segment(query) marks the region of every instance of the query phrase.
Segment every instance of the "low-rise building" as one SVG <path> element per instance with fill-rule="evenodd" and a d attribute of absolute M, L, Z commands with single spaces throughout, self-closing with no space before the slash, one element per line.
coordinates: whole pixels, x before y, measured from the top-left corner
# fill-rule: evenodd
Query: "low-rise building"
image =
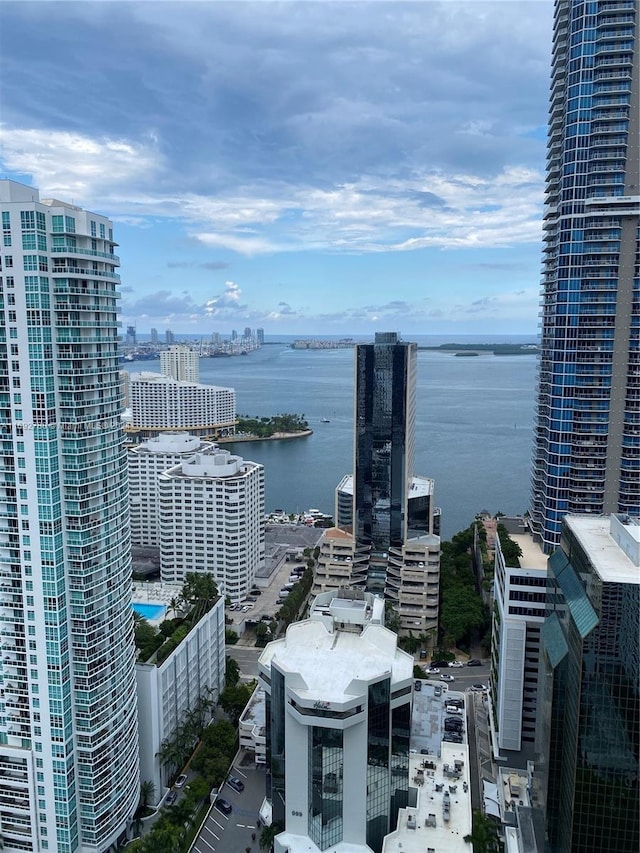
<path fill-rule="evenodd" d="M 188 714 L 200 711 L 207 722 L 211 719 L 218 698 L 224 687 L 225 669 L 225 636 L 224 601 L 221 596 L 189 631 L 187 635 L 165 659 L 158 661 L 156 653 L 149 660 L 136 662 L 136 678 L 139 722 L 140 778 L 142 782 L 151 781 L 154 786 L 153 802 L 158 803 L 164 794 L 169 778 L 178 768 L 170 764 L 163 764 L 160 753 L 163 742 L 171 740 L 186 721 Z M 156 589 L 155 603 L 165 614 L 168 596 L 175 592 L 175 588 L 163 596 L 161 589 Z M 147 596 L 145 603 L 152 601 Z"/>
<path fill-rule="evenodd" d="M 266 697 L 263 689 L 257 686 L 239 720 L 239 747 L 253 754 L 256 765 L 266 765 Z"/>

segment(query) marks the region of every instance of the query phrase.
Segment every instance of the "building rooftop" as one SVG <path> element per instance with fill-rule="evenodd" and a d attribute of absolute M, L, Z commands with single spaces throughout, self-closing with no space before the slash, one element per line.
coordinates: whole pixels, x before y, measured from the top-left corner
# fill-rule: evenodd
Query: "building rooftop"
<path fill-rule="evenodd" d="M 565 523 L 578 539 L 596 570 L 603 581 L 640 585 L 640 520 L 626 516 L 608 516 L 570 515 L 565 517 Z"/>
<path fill-rule="evenodd" d="M 240 724 L 255 727 L 264 730 L 266 723 L 266 695 L 264 690 L 258 686 L 254 691 L 249 702 L 245 708 L 240 718 Z"/>
<path fill-rule="evenodd" d="M 217 446 L 210 442 L 205 442 L 200 438 L 192 435 L 187 432 L 164 432 L 152 438 L 130 448 L 131 452 L 139 454 L 145 453 L 160 454 L 194 454 L 198 452 L 212 452 Z"/>
<path fill-rule="evenodd" d="M 468 751 L 466 745 L 442 742 L 441 756 L 417 754 L 410 755 L 409 785 L 417 790 L 416 804 L 400 810 L 396 830 L 385 837 L 381 853 L 472 853 L 472 845 L 464 841 L 464 836 L 471 832 L 472 813 L 471 808 Z"/>
<path fill-rule="evenodd" d="M 510 538 L 521 548 L 522 554 L 520 558 L 520 564 L 522 569 L 547 569 L 548 556 L 543 551 L 539 542 L 535 541 L 530 532 L 525 533 L 510 533 Z"/>
<path fill-rule="evenodd" d="M 308 700 L 339 704 L 347 702 L 361 693 L 362 687 L 353 684 L 358 681 L 368 682 L 384 673 L 391 673 L 392 683 L 413 679 L 413 657 L 397 648 L 397 635 L 380 625 L 368 625 L 359 633 L 341 630 L 331 631 L 323 622 L 306 620 L 289 626 L 285 638 L 268 643 L 259 660 L 260 669 L 266 670 L 274 662 L 281 670 L 299 674 L 295 693 Z"/>
<path fill-rule="evenodd" d="M 141 382 L 160 385 L 174 385 L 185 388 L 189 387 L 203 389 L 234 392 L 234 389 L 222 386 L 209 385 L 201 383 L 183 380 L 177 380 L 165 375 L 148 371 L 144 371 L 130 374 L 130 383 Z"/>

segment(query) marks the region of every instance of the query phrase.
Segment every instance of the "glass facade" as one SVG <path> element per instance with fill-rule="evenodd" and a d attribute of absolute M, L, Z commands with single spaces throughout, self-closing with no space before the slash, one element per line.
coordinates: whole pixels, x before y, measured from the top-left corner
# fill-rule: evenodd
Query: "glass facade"
<path fill-rule="evenodd" d="M 546 827 L 542 819 L 536 821 L 539 838 L 546 828 L 546 850 L 561 853 L 615 853 L 636 853 L 640 846 L 640 813 L 638 807 L 640 792 L 640 681 L 638 639 L 638 619 L 640 612 L 640 588 L 639 584 L 603 582 L 570 530 L 564 532 L 560 548 L 550 559 L 550 582 L 547 616 L 542 633 L 542 660 L 539 690 L 538 746 L 543 746 L 540 765 L 544 770 L 546 793 Z"/>
<path fill-rule="evenodd" d="M 309 810 L 308 830 L 309 836 L 322 851 L 343 840 L 343 734 L 342 730 L 314 726 L 309 728 L 309 755 L 308 760 L 309 774 L 308 778 L 309 790 L 308 794 Z"/>
<path fill-rule="evenodd" d="M 376 853 L 380 853 L 384 837 L 389 831 L 391 796 L 390 766 L 391 752 L 390 679 L 385 679 L 368 687 L 367 808 L 367 823 L 366 842 Z"/>
<path fill-rule="evenodd" d="M 548 553 L 559 543 L 562 517 L 568 513 L 640 512 L 640 275 L 639 271 L 640 97 L 638 38 L 638 4 L 632 0 L 556 0 L 555 9 L 544 231 L 542 321 L 537 418 L 532 473 L 531 522 Z"/>
<path fill-rule="evenodd" d="M 271 671 L 271 694 L 267 694 L 266 717 L 270 722 L 267 728 L 266 742 L 268 775 L 267 780 L 267 790 L 272 806 L 272 821 L 285 826 L 285 678 L 272 664 Z"/>
<path fill-rule="evenodd" d="M 355 443 L 355 534 L 358 544 L 370 547 L 373 555 L 385 556 L 390 546 L 401 547 L 407 534 L 407 485 L 413 474 L 413 439 L 415 419 L 415 375 L 417 352 L 416 344 L 399 342 L 395 333 L 377 333 L 373 344 L 358 345 L 356 349 L 356 410 Z"/>
<path fill-rule="evenodd" d="M 409 702 L 392 709 L 391 764 L 391 782 L 392 786 L 391 797 L 390 831 L 396 828 L 399 809 L 408 806 L 409 765 L 409 750 L 411 715 L 411 706 Z"/>

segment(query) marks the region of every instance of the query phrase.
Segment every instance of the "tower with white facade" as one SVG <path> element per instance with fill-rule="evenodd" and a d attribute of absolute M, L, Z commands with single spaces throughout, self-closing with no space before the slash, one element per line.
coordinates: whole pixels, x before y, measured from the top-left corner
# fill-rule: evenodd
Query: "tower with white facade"
<path fill-rule="evenodd" d="M 264 506 L 264 467 L 217 448 L 211 453 L 197 454 L 161 474 L 158 481 L 161 576 L 164 582 L 182 582 L 188 572 L 208 572 L 213 575 L 221 595 L 230 597 L 232 603 L 240 602 L 251 590 L 257 570 L 264 565 L 265 551 Z"/>
<path fill-rule="evenodd" d="M 186 345 L 173 345 L 167 350 L 160 352 L 161 374 L 176 380 L 198 383 L 199 379 L 199 357 L 198 352 Z"/>
<path fill-rule="evenodd" d="M 178 433 L 166 432 L 139 444 L 129 447 L 127 455 L 128 460 L 131 528 L 131 542 L 133 546 L 156 547 L 160 544 L 159 524 L 158 517 L 159 513 L 158 480 L 161 473 L 179 464 L 185 459 L 193 458 L 196 453 L 204 454 L 216 451 L 216 446 L 187 433 Z"/>
<path fill-rule="evenodd" d="M 189 430 L 192 434 L 208 438 L 234 434 L 236 421 L 236 397 L 234 389 L 179 380 L 151 372 L 131 373 L 129 387 L 129 402 L 131 417 L 127 429 L 129 433 L 144 438 L 165 430 Z"/>
<path fill-rule="evenodd" d="M 104 217 L 57 200 L 40 200 L 38 190 L 15 182 L 0 180 L 0 205 L 3 229 L 0 307 L 0 409 L 2 461 L 0 468 L 0 832 L 4 850 L 99 853 L 117 842 L 127 831 L 139 800 L 138 748 L 126 461 L 120 419 L 122 403 L 118 365 L 117 266 L 111 222 Z"/>
<path fill-rule="evenodd" d="M 360 590 L 344 589 L 318 595 L 309 620 L 290 625 L 284 638 L 268 644 L 259 660 L 260 683 L 267 695 L 266 713 L 269 795 L 274 822 L 284 825 L 284 832 L 275 839 L 275 851 L 319 853 L 324 850 L 343 849 L 359 853 L 381 852 L 384 836 L 395 828 L 399 809 L 407 806 L 409 791 L 409 749 L 413 671 L 413 658 L 398 648 L 396 635 L 384 627 L 384 604 L 380 598 Z"/>

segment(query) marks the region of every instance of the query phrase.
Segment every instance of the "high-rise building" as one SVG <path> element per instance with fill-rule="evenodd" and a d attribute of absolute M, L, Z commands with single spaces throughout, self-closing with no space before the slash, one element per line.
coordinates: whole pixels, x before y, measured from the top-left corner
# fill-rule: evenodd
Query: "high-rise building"
<path fill-rule="evenodd" d="M 633 0 L 556 0 L 555 6 L 544 240 L 542 323 L 537 419 L 532 479 L 531 523 L 548 553 L 558 544 L 563 516 L 568 513 L 640 513 L 640 276 L 639 272 L 640 154 L 640 53 L 638 49 L 638 4 Z"/>
<path fill-rule="evenodd" d="M 541 658 L 536 741 L 539 753 L 536 769 L 540 785 L 535 795 L 539 848 L 554 853 L 582 853 L 589 850 L 601 853 L 635 853 L 640 847 L 640 765 L 638 751 L 640 724 L 640 519 L 627 516 L 596 517 L 588 516 L 565 516 L 559 548 L 550 556 L 547 613 L 541 632 Z"/>
<path fill-rule="evenodd" d="M 167 350 L 161 351 L 160 356 L 161 374 L 175 380 L 192 382 L 197 383 L 199 380 L 199 353 L 187 345 L 173 345 Z"/>
<path fill-rule="evenodd" d="M 126 332 L 125 343 L 129 346 L 135 346 L 137 341 L 136 327 L 133 325 L 128 325 Z"/>
<path fill-rule="evenodd" d="M 38 190 L 9 180 L 0 180 L 3 233 L 0 309 L 1 464 L 0 483 L 0 830 L 4 850 L 96 853 L 107 850 L 126 834 L 139 800 L 138 747 L 126 459 L 121 424 L 122 393 L 118 367 L 117 266 L 111 222 L 105 217 L 54 199 L 40 200 Z"/>
<path fill-rule="evenodd" d="M 417 344 L 400 341 L 396 333 L 376 333 L 374 342 L 355 346 L 355 425 L 354 448 L 355 475 L 344 476 L 336 491 L 336 520 L 338 531 L 329 530 L 324 534 L 314 590 L 315 594 L 345 583 L 385 595 L 399 614 L 402 631 L 422 635 L 437 628 L 439 580 L 439 514 L 434 506 L 434 481 L 414 474 L 415 410 Z"/>
<path fill-rule="evenodd" d="M 230 598 L 233 603 L 238 603 L 251 591 L 257 570 L 264 566 L 265 551 L 264 500 L 264 470 L 263 466 L 216 448 L 210 453 L 197 454 L 161 474 L 158 481 L 161 578 L 167 582 L 183 582 L 188 572 L 207 572 L 212 574 L 221 594 Z"/>
<path fill-rule="evenodd" d="M 151 328 L 150 333 L 150 340 L 153 345 L 157 345 L 158 343 L 158 332 L 156 328 Z"/>
<path fill-rule="evenodd" d="M 127 453 L 129 478 L 131 539 L 132 546 L 145 547 L 158 547 L 160 543 L 160 534 L 158 522 L 159 507 L 158 486 L 158 478 L 161 473 L 176 466 L 185 459 L 193 458 L 196 454 L 213 453 L 217 446 L 187 433 L 165 432 L 149 440 L 129 447 Z"/>
<path fill-rule="evenodd" d="M 175 337 L 173 332 L 171 330 L 167 329 L 165 332 L 165 343 L 168 345 L 172 345 L 174 342 Z"/>
<path fill-rule="evenodd" d="M 259 328 L 257 329 L 256 330 L 256 336 L 257 342 L 260 346 L 264 345 L 264 330 L 263 328 Z"/>
<path fill-rule="evenodd" d="M 385 835 L 395 828 L 399 810 L 409 803 L 409 756 L 413 670 L 413 658 L 398 648 L 396 636 L 384 627 L 384 602 L 369 592 L 342 589 L 317 596 L 308 620 L 290 625 L 284 638 L 268 644 L 259 660 L 260 683 L 266 693 L 268 791 L 274 821 L 285 828 L 275 842 L 275 851 L 303 851 L 343 850 L 380 853 Z"/>
<path fill-rule="evenodd" d="M 129 388 L 130 422 L 126 430 L 141 437 L 150 437 L 161 431 L 188 430 L 195 435 L 212 438 L 231 434 L 235 431 L 236 415 L 236 397 L 234 389 L 175 380 L 157 373 L 131 373 Z"/>

